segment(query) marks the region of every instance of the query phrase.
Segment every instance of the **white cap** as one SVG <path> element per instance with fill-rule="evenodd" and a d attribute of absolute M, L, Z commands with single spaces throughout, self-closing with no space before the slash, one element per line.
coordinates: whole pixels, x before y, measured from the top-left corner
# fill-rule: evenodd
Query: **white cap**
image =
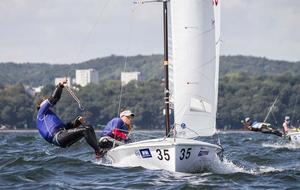
<path fill-rule="evenodd" d="M 251 120 L 248 116 L 246 119 L 245 117 L 245 122 L 249 122 Z"/>
<path fill-rule="evenodd" d="M 291 119 L 290 118 L 289 116 L 285 116 L 285 120 L 287 121 Z"/>
<path fill-rule="evenodd" d="M 129 116 L 133 117 L 136 115 L 129 110 L 124 110 L 124 111 L 120 113 L 120 118 L 122 118 L 124 116 Z"/>

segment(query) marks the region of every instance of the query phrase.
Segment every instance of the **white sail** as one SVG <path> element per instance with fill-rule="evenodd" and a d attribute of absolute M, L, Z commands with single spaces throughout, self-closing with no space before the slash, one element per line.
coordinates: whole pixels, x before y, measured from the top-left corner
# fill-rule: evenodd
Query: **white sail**
<path fill-rule="evenodd" d="M 185 138 L 191 138 L 199 136 L 210 136 L 214 134 L 216 130 L 216 117 L 218 89 L 219 55 L 219 38 L 220 34 L 219 10 L 219 1 L 215 0 L 170 0 L 169 39 L 170 77 L 170 86 L 171 98 L 174 108 L 174 121 L 176 128 L 177 136 Z"/>

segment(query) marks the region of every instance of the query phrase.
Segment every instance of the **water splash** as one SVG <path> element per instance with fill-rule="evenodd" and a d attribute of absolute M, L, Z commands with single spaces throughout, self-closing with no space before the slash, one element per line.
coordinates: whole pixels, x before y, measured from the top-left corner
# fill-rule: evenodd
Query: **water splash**
<path fill-rule="evenodd" d="M 245 173 L 248 171 L 242 166 L 240 166 L 227 159 L 225 156 L 223 159 L 223 161 L 216 161 L 210 168 L 213 173 L 220 174 L 224 174 L 241 173 Z"/>
<path fill-rule="evenodd" d="M 293 143 L 291 142 L 285 143 L 287 142 L 278 142 L 276 143 L 262 143 L 262 146 L 265 147 L 273 148 L 278 149 L 298 149 L 300 148 L 300 144 Z"/>
<path fill-rule="evenodd" d="M 246 166 L 244 166 L 237 164 L 230 160 L 226 158 L 224 158 L 223 162 L 221 161 L 217 162 L 210 168 L 213 173 L 218 174 L 229 174 L 242 173 L 254 175 L 259 175 L 267 173 L 277 172 L 281 172 L 285 170 L 284 169 L 267 166 L 261 166 L 250 168 L 246 168 Z"/>

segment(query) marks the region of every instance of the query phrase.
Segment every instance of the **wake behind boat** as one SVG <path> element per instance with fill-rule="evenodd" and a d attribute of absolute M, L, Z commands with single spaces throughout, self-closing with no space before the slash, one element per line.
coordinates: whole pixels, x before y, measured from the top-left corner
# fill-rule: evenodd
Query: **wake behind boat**
<path fill-rule="evenodd" d="M 164 20 L 164 59 L 165 81 L 165 115 L 166 133 L 164 138 L 142 141 L 118 146 L 113 148 L 107 152 L 103 159 L 116 166 L 140 166 L 151 169 L 163 169 L 175 172 L 197 172 L 209 169 L 217 162 L 221 161 L 223 150 L 221 146 L 200 141 L 194 139 L 203 136 L 213 136 L 216 131 L 216 121 L 219 71 L 220 17 L 220 6 L 219 1 L 203 0 L 176 0 L 162 1 L 158 0 L 157 2 L 163 2 Z M 174 124 L 171 131 L 169 115 L 170 107 L 174 107 Z"/>

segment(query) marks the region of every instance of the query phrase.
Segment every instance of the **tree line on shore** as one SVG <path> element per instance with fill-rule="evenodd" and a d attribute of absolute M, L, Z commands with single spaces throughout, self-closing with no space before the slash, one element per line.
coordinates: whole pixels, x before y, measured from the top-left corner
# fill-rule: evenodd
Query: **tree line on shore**
<path fill-rule="evenodd" d="M 292 120 L 292 124 L 299 125 L 300 113 L 300 76 L 286 73 L 281 75 L 272 76 L 268 75 L 251 75 L 245 72 L 232 72 L 220 77 L 219 86 L 217 125 L 218 129 L 242 129 L 240 121 L 246 117 L 250 117 L 259 121 L 263 121 L 270 107 L 278 95 L 278 100 L 267 121 L 276 127 L 280 127 L 285 115 L 289 115 Z M 135 112 L 136 116 L 134 122 L 138 129 L 163 129 L 164 124 L 163 107 L 164 109 L 163 96 L 163 85 L 161 80 L 157 79 L 150 79 L 145 81 L 131 82 L 122 89 L 122 95 L 120 99 L 121 82 L 118 80 L 108 80 L 102 81 L 97 85 L 93 84 L 83 87 L 78 87 L 75 92 L 85 109 L 85 111 L 80 110 L 76 101 L 64 90 L 61 99 L 54 108 L 55 112 L 65 121 L 71 120 L 78 115 L 82 115 L 87 117 L 90 124 L 94 125 L 96 129 L 100 129 L 112 118 L 118 116 L 119 109 L 128 108 Z M 46 85 L 40 94 L 33 96 L 27 93 L 23 84 L 19 82 L 13 85 L 0 87 L 0 124 L 4 124 L 18 129 L 29 128 L 35 128 L 35 122 L 36 110 L 35 103 L 38 98 L 50 95 L 55 87 L 54 85 Z"/>

